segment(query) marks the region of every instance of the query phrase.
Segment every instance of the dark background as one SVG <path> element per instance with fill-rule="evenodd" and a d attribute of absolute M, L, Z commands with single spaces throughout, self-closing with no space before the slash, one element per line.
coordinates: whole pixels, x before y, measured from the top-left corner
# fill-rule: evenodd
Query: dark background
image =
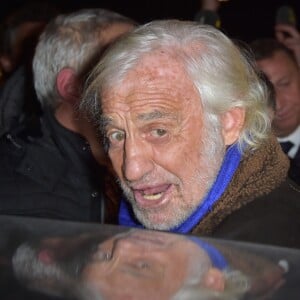
<path fill-rule="evenodd" d="M 281 5 L 289 5 L 295 10 L 298 23 L 300 18 L 300 0 L 230 0 L 221 5 L 219 12 L 222 24 L 222 28 L 226 33 L 232 37 L 246 41 L 250 41 L 257 37 L 273 36 L 273 29 L 276 11 Z M 130 17 L 141 23 L 156 19 L 174 18 L 192 20 L 199 7 L 200 0 L 139 0 L 97 0 L 53 0 L 52 2 L 57 4 L 65 13 L 78 8 L 91 7 L 101 7 L 111 9 Z M 26 2 L 26 0 L 1 0 L 0 18 L 2 18 L 15 7 Z"/>

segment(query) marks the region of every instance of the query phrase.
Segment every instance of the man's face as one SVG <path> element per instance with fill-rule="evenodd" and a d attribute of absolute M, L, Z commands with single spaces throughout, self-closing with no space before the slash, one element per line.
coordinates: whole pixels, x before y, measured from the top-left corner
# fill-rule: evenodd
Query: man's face
<path fill-rule="evenodd" d="M 277 136 L 282 137 L 286 136 L 293 132 L 300 124 L 300 74 L 298 66 L 292 60 L 289 56 L 282 51 L 277 51 L 271 58 L 263 59 L 257 61 L 258 66 L 267 76 L 274 86 L 276 94 L 276 110 L 273 122 L 273 127 Z"/>
<path fill-rule="evenodd" d="M 134 231 L 133 232 L 119 235 L 100 244 L 89 262 L 85 267 L 81 275 L 82 280 L 92 293 L 104 296 L 104 299 L 171 299 L 171 296 L 185 283 L 187 279 L 195 279 L 204 286 L 206 286 L 205 277 L 211 269 L 211 263 L 209 257 L 199 246 L 185 237 L 158 232 Z"/>
<path fill-rule="evenodd" d="M 109 154 L 125 194 L 132 205 L 136 216 L 147 228 L 166 230 L 182 223 L 196 208 L 202 200 L 213 182 L 220 167 L 224 154 L 225 148 L 221 133 L 219 139 L 214 129 L 213 133 L 218 143 L 212 142 L 205 127 L 202 108 L 199 95 L 192 82 L 184 71 L 179 59 L 166 54 L 162 51 L 157 51 L 144 57 L 132 71 L 128 72 L 121 85 L 108 89 L 102 96 L 102 107 L 105 126 L 105 133 L 110 143 L 109 148 Z"/>

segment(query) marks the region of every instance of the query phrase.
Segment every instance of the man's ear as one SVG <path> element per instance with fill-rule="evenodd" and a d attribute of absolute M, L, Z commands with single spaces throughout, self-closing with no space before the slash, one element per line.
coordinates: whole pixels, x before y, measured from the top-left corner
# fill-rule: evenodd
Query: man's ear
<path fill-rule="evenodd" d="M 211 267 L 204 276 L 202 283 L 204 286 L 205 287 L 209 289 L 214 291 L 223 292 L 225 288 L 225 279 L 223 274 L 221 270 L 217 269 L 218 268 Z"/>
<path fill-rule="evenodd" d="M 72 68 L 63 68 L 58 74 L 56 80 L 57 89 L 63 101 L 65 101 L 70 104 L 74 105 L 78 102 L 81 95 L 81 83 L 78 77 Z"/>
<path fill-rule="evenodd" d="M 236 107 L 231 109 L 225 113 L 221 116 L 222 132 L 223 138 L 226 146 L 232 145 L 235 141 L 236 142 L 244 125 L 245 121 L 245 110 L 241 108 Z"/>

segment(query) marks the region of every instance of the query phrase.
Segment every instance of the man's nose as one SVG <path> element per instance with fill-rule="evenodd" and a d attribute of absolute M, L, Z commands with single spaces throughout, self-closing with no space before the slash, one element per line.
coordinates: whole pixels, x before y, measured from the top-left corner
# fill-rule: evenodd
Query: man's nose
<path fill-rule="evenodd" d="M 284 94 L 280 92 L 277 92 L 276 99 L 276 111 L 280 111 L 284 106 L 286 101 L 285 97 L 286 98 Z"/>
<path fill-rule="evenodd" d="M 125 144 L 124 158 L 123 165 L 123 174 L 126 179 L 131 182 L 139 180 L 143 178 L 143 176 L 151 171 L 153 167 L 153 163 L 151 155 L 150 147 L 147 142 L 139 139 L 133 138 L 127 138 Z"/>

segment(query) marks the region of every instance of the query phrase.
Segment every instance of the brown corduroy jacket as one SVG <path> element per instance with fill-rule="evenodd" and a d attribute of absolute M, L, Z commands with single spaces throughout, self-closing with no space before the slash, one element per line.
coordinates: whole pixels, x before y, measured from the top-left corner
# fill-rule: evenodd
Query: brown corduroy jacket
<path fill-rule="evenodd" d="M 289 162 L 287 157 L 282 151 L 275 137 L 272 137 L 261 147 L 257 150 L 250 153 L 245 154 L 237 170 L 228 187 L 221 197 L 215 204 L 212 209 L 195 227 L 192 231 L 193 234 L 219 237 L 227 239 L 247 241 L 282 246 L 300 248 L 300 186 L 286 179 L 289 166 Z"/>

